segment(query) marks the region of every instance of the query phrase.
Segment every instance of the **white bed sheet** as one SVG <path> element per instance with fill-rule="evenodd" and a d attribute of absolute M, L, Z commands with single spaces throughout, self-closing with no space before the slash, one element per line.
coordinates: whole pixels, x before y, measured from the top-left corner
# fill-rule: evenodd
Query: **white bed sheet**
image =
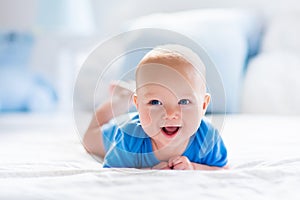
<path fill-rule="evenodd" d="M 300 116 L 279 116 L 235 115 L 227 116 L 222 134 L 228 149 L 231 166 L 231 170 L 213 171 L 152 171 L 132 169 L 103 169 L 100 164 L 87 154 L 82 146 L 71 116 L 47 115 L 22 115 L 15 114 L 0 116 L 0 199 L 131 199 L 202 199 L 294 199 L 299 198 L 300 192 L 298 188 L 300 184 Z"/>

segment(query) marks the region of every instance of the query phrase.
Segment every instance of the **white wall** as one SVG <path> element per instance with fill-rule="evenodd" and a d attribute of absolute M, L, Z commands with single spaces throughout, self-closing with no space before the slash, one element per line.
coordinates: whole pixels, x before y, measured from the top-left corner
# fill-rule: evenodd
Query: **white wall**
<path fill-rule="evenodd" d="M 35 16 L 36 4 L 37 0 L 0 0 L 0 30 L 7 29 L 29 30 L 31 30 L 34 24 Z"/>

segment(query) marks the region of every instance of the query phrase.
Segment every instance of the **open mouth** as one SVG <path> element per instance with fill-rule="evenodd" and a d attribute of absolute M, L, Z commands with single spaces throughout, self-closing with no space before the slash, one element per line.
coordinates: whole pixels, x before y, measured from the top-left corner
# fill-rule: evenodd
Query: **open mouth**
<path fill-rule="evenodd" d="M 168 127 L 163 127 L 161 128 L 163 133 L 168 137 L 174 137 L 178 132 L 180 128 L 179 126 L 166 126 Z"/>

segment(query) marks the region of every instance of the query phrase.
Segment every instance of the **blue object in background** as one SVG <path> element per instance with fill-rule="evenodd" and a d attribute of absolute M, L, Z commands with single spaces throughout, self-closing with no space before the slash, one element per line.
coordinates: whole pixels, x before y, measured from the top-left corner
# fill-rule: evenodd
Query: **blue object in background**
<path fill-rule="evenodd" d="M 10 32 L 8 33 L 0 33 L 0 68 L 6 67 L 13 68 L 22 68 L 27 67 L 28 63 L 29 63 L 30 55 L 33 43 L 33 38 L 28 34 L 18 34 L 14 32 Z"/>
<path fill-rule="evenodd" d="M 2 32 L 0 35 L 0 112 L 8 112 L 47 111 L 53 110 L 57 102 L 57 98 L 53 88 L 44 78 L 29 70 L 30 61 L 32 48 L 34 44 L 34 40 L 32 34 L 12 32 L 6 33 Z"/>

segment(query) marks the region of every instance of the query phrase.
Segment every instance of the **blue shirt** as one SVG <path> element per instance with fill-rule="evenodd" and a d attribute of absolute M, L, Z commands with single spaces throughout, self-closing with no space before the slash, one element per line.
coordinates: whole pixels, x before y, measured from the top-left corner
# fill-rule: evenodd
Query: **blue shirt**
<path fill-rule="evenodd" d="M 103 141 L 106 153 L 104 160 L 103 167 L 110 167 L 143 168 L 147 168 L 152 167 L 162 162 L 156 158 L 152 148 L 151 138 L 146 134 L 141 126 L 138 114 L 137 114 L 123 125 L 118 125 L 113 122 L 111 122 L 102 126 Z M 191 136 L 187 147 L 182 155 L 187 157 L 191 162 L 221 167 L 227 165 L 227 151 L 222 139 L 217 130 L 208 121 L 203 119 L 200 124 L 200 125 L 195 134 Z"/>

